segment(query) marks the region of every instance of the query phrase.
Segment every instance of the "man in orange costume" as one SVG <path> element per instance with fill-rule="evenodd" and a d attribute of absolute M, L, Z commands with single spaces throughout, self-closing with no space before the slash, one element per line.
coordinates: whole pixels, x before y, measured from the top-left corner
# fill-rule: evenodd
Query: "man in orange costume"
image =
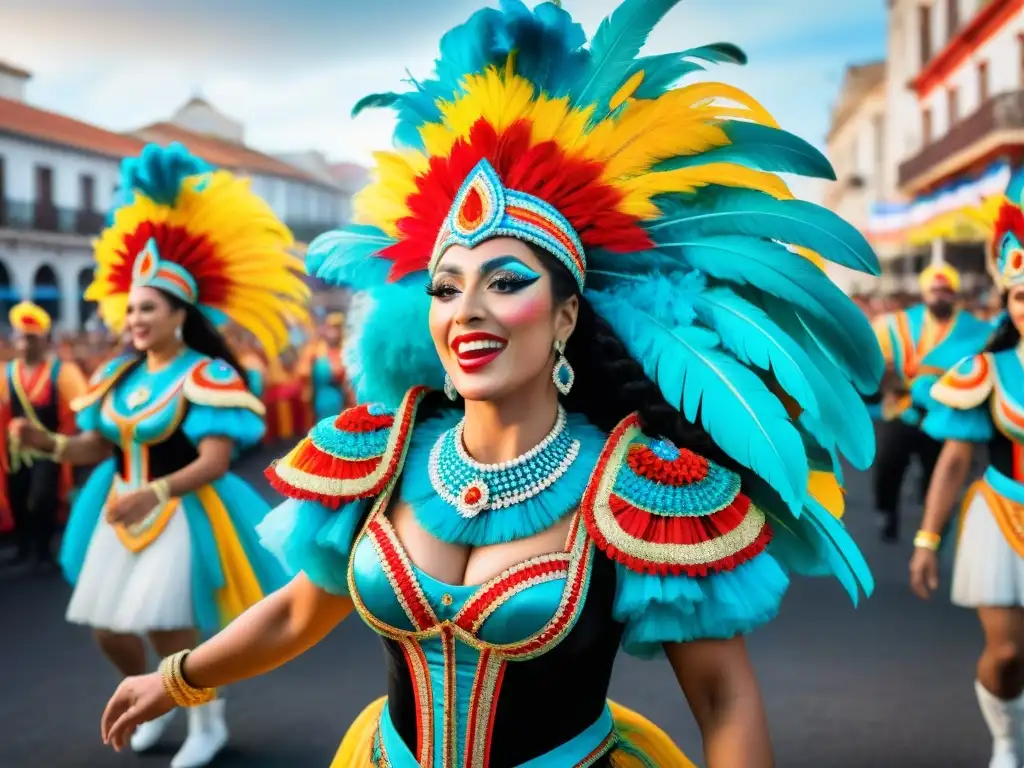
<path fill-rule="evenodd" d="M 28 302 L 23 302 L 10 309 L 9 320 L 14 333 L 16 357 L 5 366 L 5 373 L 0 382 L 0 450 L 0 532 L 14 529 L 18 545 L 17 559 L 26 560 L 35 557 L 40 565 L 52 566 L 52 541 L 59 522 L 66 516 L 68 499 L 73 483 L 70 465 L 59 464 L 59 456 L 44 457 L 23 454 L 7 437 L 7 426 L 12 418 L 26 418 L 50 432 L 67 435 L 75 433 L 75 420 L 68 404 L 86 389 L 85 377 L 75 363 L 61 360 L 50 352 L 51 318 L 42 308 Z"/>

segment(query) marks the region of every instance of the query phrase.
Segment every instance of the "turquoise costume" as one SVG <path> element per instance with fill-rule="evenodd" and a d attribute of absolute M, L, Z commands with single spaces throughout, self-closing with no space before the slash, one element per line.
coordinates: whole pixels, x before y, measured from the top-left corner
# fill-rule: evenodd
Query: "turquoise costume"
<path fill-rule="evenodd" d="M 340 352 L 332 354 L 325 350 L 315 357 L 312 368 L 312 381 L 314 393 L 314 410 L 317 421 L 339 413 L 344 409 L 344 395 L 343 391 L 344 381 L 343 370 L 340 364 Z"/>
<path fill-rule="evenodd" d="M 272 485 L 288 498 L 258 528 L 266 546 L 325 591 L 350 597 L 359 616 L 383 638 L 389 691 L 353 724 L 334 759 L 333 768 L 564 768 L 568 766 L 687 766 L 690 762 L 656 725 L 607 699 L 612 664 L 619 650 L 644 658 L 659 656 L 664 645 L 746 634 L 774 617 L 793 574 L 837 577 L 854 599 L 873 588 L 872 576 L 841 521 L 840 454 L 862 469 L 870 464 L 874 447 L 862 394 L 876 390 L 883 361 L 864 315 L 826 276 L 823 259 L 877 273 L 877 260 L 859 232 L 828 211 L 793 198 L 775 172 L 832 177 L 827 160 L 802 140 L 777 128 L 763 108 L 739 90 L 716 83 L 674 84 L 706 62 L 745 61 L 735 46 L 720 44 L 659 56 L 638 57 L 643 41 L 676 0 L 627 0 L 601 24 L 591 44 L 567 11 L 548 1 L 531 10 L 518 0 L 506 0 L 444 35 L 435 74 L 408 92 L 369 95 L 355 108 L 392 107 L 398 112 L 397 151 L 379 154 L 376 180 L 356 197 L 357 222 L 313 241 L 306 264 L 319 279 L 354 290 L 344 359 L 360 406 L 321 421 L 297 447 L 267 471 Z M 592 328 L 552 342 L 555 362 L 550 374 L 561 404 L 549 436 L 517 459 L 485 466 L 468 455 L 461 437 L 464 408 L 427 330 L 431 302 L 461 298 L 434 270 L 452 244 L 469 249 L 496 237 L 512 237 L 543 251 L 566 291 L 575 290 Z M 425 573 L 408 553 L 390 517 L 399 503 L 426 535 L 468 549 L 519 541 L 563 525 L 565 546 L 516 564 L 481 585 L 445 584 Z M 675 429 L 678 418 L 702 429 L 720 461 L 643 430 Z M 482 306 L 506 283 L 511 296 L 518 278 L 511 268 L 479 282 Z M 640 415 L 658 401 L 668 411 L 663 427 Z M 600 349 L 599 322 L 612 348 Z"/>
<path fill-rule="evenodd" d="M 187 349 L 165 368 L 152 374 L 138 358 L 117 358 L 95 373 L 88 392 L 74 403 L 81 431 L 97 431 L 114 445 L 114 455 L 97 468 L 81 491 L 71 513 L 60 558 L 66 577 L 77 588 L 67 612 L 70 621 L 123 631 L 146 631 L 151 620 L 161 625 L 160 606 L 147 606 L 137 615 L 98 592 L 107 585 L 89 580 L 90 574 L 98 579 L 103 560 L 131 559 L 158 550 L 167 557 L 165 578 L 170 579 L 180 553 L 158 545 L 175 515 L 185 515 L 191 550 L 191 599 L 193 620 L 186 625 L 214 631 L 285 582 L 280 565 L 258 546 L 253 529 L 270 507 L 245 481 L 231 473 L 158 509 L 137 525 L 115 527 L 117 538 L 97 536 L 97 528 L 111 528 L 101 517 L 110 497 L 144 487 L 150 480 L 173 473 L 195 460 L 198 443 L 206 437 L 229 437 L 238 450 L 257 444 L 263 435 L 262 405 L 246 388 L 240 376 L 228 365 Z M 120 543 L 120 550 L 108 551 L 106 545 Z M 131 589 L 145 590 L 136 583 Z"/>

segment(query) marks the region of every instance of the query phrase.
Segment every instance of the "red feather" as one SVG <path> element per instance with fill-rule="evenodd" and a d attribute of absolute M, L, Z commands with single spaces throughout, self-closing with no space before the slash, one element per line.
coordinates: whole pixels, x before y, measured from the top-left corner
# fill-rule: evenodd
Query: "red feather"
<path fill-rule="evenodd" d="M 214 257 L 215 249 L 205 236 L 193 234 L 183 227 L 144 221 L 132 232 L 125 235 L 122 248 L 119 252 L 122 257 L 122 261 L 111 269 L 110 283 L 117 292 L 127 292 L 131 286 L 132 273 L 135 261 L 151 238 L 155 240 L 160 260 L 179 264 L 193 277 L 199 289 L 199 303 L 221 304 L 226 298 L 228 284 L 223 273 L 223 265 Z"/>
<path fill-rule="evenodd" d="M 388 278 L 396 281 L 409 274 L 426 268 L 437 236 L 465 179 L 483 158 L 492 164 L 506 187 L 544 200 L 568 219 L 586 248 L 601 248 L 620 253 L 644 250 L 654 246 L 637 218 L 617 210 L 623 199 L 620 190 L 600 180 L 603 166 L 599 162 L 569 158 L 556 142 L 550 141 L 530 146 L 531 124 L 525 120 L 515 121 L 499 135 L 492 125 L 482 118 L 471 127 L 468 139 L 457 140 L 448 157 L 432 157 L 426 172 L 417 178 L 417 191 L 406 200 L 410 214 L 396 222 L 401 240 L 378 254 L 394 262 Z"/>

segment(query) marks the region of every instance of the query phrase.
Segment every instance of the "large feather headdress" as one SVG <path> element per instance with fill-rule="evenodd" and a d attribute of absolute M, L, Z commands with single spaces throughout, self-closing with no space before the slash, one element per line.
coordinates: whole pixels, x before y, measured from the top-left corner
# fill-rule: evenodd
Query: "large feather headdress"
<path fill-rule="evenodd" d="M 100 315 L 111 329 L 119 333 L 124 325 L 129 292 L 134 284 L 157 287 L 202 310 L 217 326 L 231 320 L 251 332 L 271 356 L 288 341 L 288 319 L 308 319 L 308 289 L 303 280 L 304 263 L 288 250 L 295 244 L 291 234 L 266 202 L 251 192 L 249 181 L 222 170 L 215 170 L 178 143 L 165 147 L 146 145 L 140 157 L 123 160 L 118 202 L 95 245 L 96 274 L 84 297 L 98 302 Z"/>
<path fill-rule="evenodd" d="M 428 299 L 422 288 L 442 231 L 448 234 L 458 217 L 478 220 L 479 201 L 465 202 L 467 177 L 481 190 L 499 180 L 498 197 L 530 199 L 546 224 L 557 227 L 549 208 L 565 218 L 585 252 L 583 291 L 670 401 L 690 420 L 698 421 L 725 452 L 760 476 L 795 511 L 806 502 L 810 470 L 838 473 L 840 452 L 859 468 L 869 465 L 874 449 L 871 422 L 859 393 L 875 392 L 884 363 L 867 319 L 826 275 L 824 260 L 877 275 L 879 263 L 866 241 L 854 228 L 824 208 L 794 199 L 779 173 L 834 179 L 828 160 L 806 142 L 782 130 L 764 108 L 740 89 L 714 82 L 675 83 L 711 62 L 744 63 L 743 53 L 728 43 L 638 58 L 650 31 L 678 0 L 626 0 L 600 26 L 591 43 L 568 13 L 550 1 L 530 10 L 519 0 L 502 0 L 500 9 L 483 9 L 443 38 L 433 78 L 413 82 L 410 92 L 369 95 L 354 108 L 389 107 L 397 111 L 396 150 L 376 154 L 375 179 L 356 199 L 356 224 L 323 235 L 311 244 L 307 264 L 316 276 L 360 291 L 349 317 L 347 360 L 358 397 L 395 403 L 411 384 L 440 385 L 442 373 L 427 330 Z"/>

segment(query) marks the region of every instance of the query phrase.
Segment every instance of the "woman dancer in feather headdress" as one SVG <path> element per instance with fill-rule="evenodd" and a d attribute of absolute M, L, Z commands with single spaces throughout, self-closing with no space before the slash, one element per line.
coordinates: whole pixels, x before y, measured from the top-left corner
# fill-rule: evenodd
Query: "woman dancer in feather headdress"
<path fill-rule="evenodd" d="M 1004 193 L 973 213 L 991 232 L 988 265 L 1004 298 L 1005 312 L 995 332 L 931 386 L 923 428 L 932 438 L 944 441 L 930 486 L 910 568 L 912 589 L 925 600 L 939 587 L 937 549 L 969 474 L 976 445 L 987 445 L 988 465 L 983 477 L 967 491 L 962 509 L 952 584 L 952 602 L 977 611 L 985 636 L 985 647 L 977 663 L 976 696 L 994 742 L 990 768 L 1019 768 L 1024 762 L 1024 580 L 1024 390 L 1024 348 L 1021 344 L 1024 316 L 1024 172 L 1016 172 Z"/>
<path fill-rule="evenodd" d="M 302 575 L 212 640 L 164 662 L 164 672 L 123 682 L 103 715 L 103 737 L 118 748 L 137 725 L 216 687 L 276 668 L 320 640 L 354 610 L 384 638 L 389 692 L 353 724 L 334 766 L 678 766 L 690 763 L 656 726 L 605 698 L 617 648 L 642 657 L 667 656 L 701 728 L 709 766 L 762 766 L 773 760 L 762 704 L 742 637 L 775 616 L 792 573 L 836 575 L 855 599 L 872 578 L 842 523 L 836 471 L 840 450 L 864 467 L 872 456 L 870 420 L 858 394 L 875 390 L 883 365 L 870 325 L 813 260 L 786 246 L 812 249 L 848 266 L 873 272 L 876 258 L 857 232 L 828 211 L 794 199 L 774 171 L 829 176 L 829 165 L 813 148 L 779 128 L 761 106 L 739 90 L 713 82 L 671 87 L 701 61 L 739 60 L 743 55 L 727 44 L 638 59 L 639 47 L 676 0 L 628 0 L 602 24 L 590 46 L 568 13 L 548 2 L 531 11 L 518 0 L 506 0 L 500 10 L 483 10 L 444 37 L 436 75 L 406 94 L 378 94 L 361 103 L 398 109 L 397 150 L 379 155 L 377 180 L 360 196 L 360 224 L 324 235 L 313 244 L 307 262 L 320 278 L 357 289 L 345 362 L 363 405 L 323 421 L 267 474 L 288 500 L 260 526 L 265 542 Z"/>
<path fill-rule="evenodd" d="M 61 565 L 75 588 L 66 614 L 69 621 L 93 627 L 101 649 L 125 677 L 145 672 L 144 635 L 162 657 L 197 643 L 197 630 L 215 631 L 287 580 L 278 562 L 259 546 L 253 530 L 270 506 L 247 484 L 227 470 L 234 454 L 260 440 L 264 430 L 262 403 L 246 388 L 244 373 L 215 327 L 228 317 L 257 334 L 270 350 L 288 337 L 282 316 L 303 310 L 308 293 L 301 278 L 302 263 L 288 252 L 292 235 L 243 180 L 211 168 L 177 144 L 166 149 L 152 145 L 122 165 L 122 204 L 96 244 L 97 272 L 85 296 L 98 301 L 100 314 L 116 334 L 128 329 L 135 351 L 111 361 L 94 373 L 87 393 L 73 402 L 82 434 L 72 438 L 51 434 L 24 419 L 11 425 L 22 446 L 50 453 L 59 461 L 77 465 L 100 462 L 73 507 L 62 548 Z M 228 740 L 222 704 L 211 694 L 189 712 L 188 738 L 170 764 L 175 768 L 206 765 Z M 137 730 L 130 745 L 138 752 L 154 747 L 169 723 L 170 713 Z"/>

